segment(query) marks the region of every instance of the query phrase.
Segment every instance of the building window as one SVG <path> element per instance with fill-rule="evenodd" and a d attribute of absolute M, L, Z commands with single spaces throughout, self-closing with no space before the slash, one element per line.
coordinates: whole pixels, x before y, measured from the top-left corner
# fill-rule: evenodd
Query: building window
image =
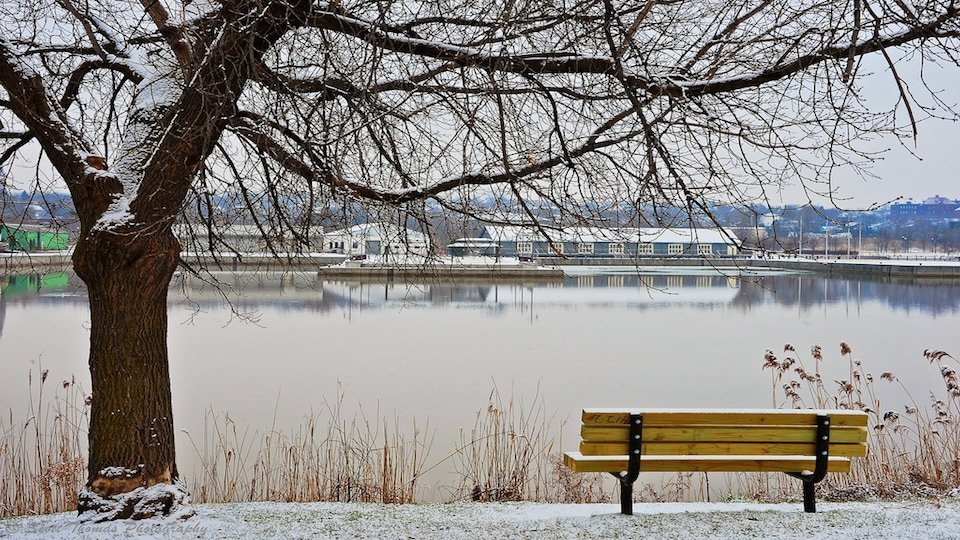
<path fill-rule="evenodd" d="M 551 243 L 549 244 L 551 251 L 559 255 L 563 255 L 565 251 L 563 242 L 559 242 L 555 243 Z"/>
<path fill-rule="evenodd" d="M 684 253 L 684 244 L 668 244 L 668 255 L 679 255 Z"/>
<path fill-rule="evenodd" d="M 638 255 L 650 255 L 654 254 L 654 247 L 652 243 L 639 243 L 638 246 Z"/>
<path fill-rule="evenodd" d="M 712 244 L 698 244 L 698 255 L 705 256 L 709 256 L 713 255 Z"/>
<path fill-rule="evenodd" d="M 585 254 L 594 254 L 594 243 L 579 243 L 577 247 L 578 253 L 582 255 Z"/>
<path fill-rule="evenodd" d="M 529 255 L 533 253 L 533 242 L 517 242 L 517 253 L 524 255 Z"/>
<path fill-rule="evenodd" d="M 608 253 L 612 255 L 624 255 L 624 245 L 621 243 L 611 243 L 608 247 Z"/>

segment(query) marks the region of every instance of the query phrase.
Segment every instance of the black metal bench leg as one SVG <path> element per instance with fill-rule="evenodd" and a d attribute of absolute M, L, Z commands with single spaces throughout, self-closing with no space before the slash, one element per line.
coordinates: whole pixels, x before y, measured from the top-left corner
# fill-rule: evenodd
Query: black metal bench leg
<path fill-rule="evenodd" d="M 625 515 L 633 515 L 633 485 L 639 476 L 642 445 L 643 416 L 639 414 L 631 414 L 628 439 L 628 469 L 625 474 L 611 473 L 614 476 L 618 478 L 620 485 L 620 491 L 621 513 Z"/>
<path fill-rule="evenodd" d="M 633 503 L 632 499 L 633 489 L 633 484 L 625 479 L 620 479 L 620 495 L 621 513 L 625 515 L 633 515 Z"/>
<path fill-rule="evenodd" d="M 826 477 L 828 469 L 829 461 L 830 419 L 829 415 L 817 414 L 817 421 L 815 445 L 816 458 L 815 469 L 812 474 L 796 473 L 786 473 L 800 479 L 803 484 L 803 494 L 804 512 L 809 513 L 816 513 L 815 485 Z"/>
<path fill-rule="evenodd" d="M 804 511 L 808 513 L 815 513 L 816 509 L 815 490 L 816 484 L 813 482 L 803 481 L 803 488 Z"/>

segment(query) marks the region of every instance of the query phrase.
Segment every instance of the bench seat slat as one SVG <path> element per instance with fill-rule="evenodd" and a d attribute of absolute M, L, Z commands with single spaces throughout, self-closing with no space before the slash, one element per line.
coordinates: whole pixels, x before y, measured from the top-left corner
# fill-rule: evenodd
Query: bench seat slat
<path fill-rule="evenodd" d="M 815 458 L 811 456 L 644 456 L 641 460 L 640 472 L 797 472 L 812 471 L 815 466 Z M 578 452 L 569 452 L 564 454 L 564 464 L 575 472 L 618 472 L 627 470 L 627 456 L 585 456 Z M 850 459 L 845 457 L 836 457 L 830 456 L 828 467 L 829 472 L 850 472 Z"/>
<path fill-rule="evenodd" d="M 649 426 L 644 422 L 642 442 L 811 442 L 815 440 L 816 428 L 812 426 L 757 426 L 723 425 Z M 583 425 L 581 429 L 581 440 L 593 442 L 615 442 L 626 441 L 629 431 L 629 425 L 607 425 L 603 426 Z M 867 437 L 867 428 L 855 427 L 830 427 L 830 443 L 858 443 L 865 442 Z"/>
<path fill-rule="evenodd" d="M 815 455 L 815 443 L 741 443 L 689 442 L 667 443 L 656 442 L 641 444 L 642 455 Z M 580 452 L 585 456 L 624 455 L 628 453 L 628 442 L 595 442 L 585 441 L 580 443 Z M 865 457 L 867 448 L 865 443 L 842 443 L 829 445 L 830 455 L 844 457 Z"/>
<path fill-rule="evenodd" d="M 582 423 L 589 425 L 627 425 L 631 413 L 644 414 L 644 426 L 688 424 L 734 424 L 757 425 L 815 425 L 817 413 L 828 413 L 831 417 L 831 424 L 836 427 L 844 426 L 865 427 L 868 422 L 868 415 L 860 411 L 814 410 L 786 410 L 774 409 L 740 410 L 688 409 L 643 409 L 589 408 L 582 411 Z"/>

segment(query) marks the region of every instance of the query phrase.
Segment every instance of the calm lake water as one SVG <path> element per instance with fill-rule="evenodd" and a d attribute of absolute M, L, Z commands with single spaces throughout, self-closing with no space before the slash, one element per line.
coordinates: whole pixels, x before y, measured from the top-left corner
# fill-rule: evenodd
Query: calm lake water
<path fill-rule="evenodd" d="M 435 436 L 431 455 L 439 459 L 456 443 L 459 427 L 469 427 L 493 390 L 530 401 L 537 395 L 554 420 L 571 420 L 562 432 L 564 450 L 576 449 L 578 410 L 588 406 L 709 407 L 770 407 L 771 373 L 760 368 L 767 348 L 782 356 L 783 344 L 792 343 L 805 361 L 811 344 L 823 345 L 825 378 L 833 390 L 833 381 L 847 377 L 848 364 L 838 351 L 843 340 L 871 373 L 894 372 L 921 404 L 931 391 L 943 392 L 939 373 L 922 358 L 923 349 L 942 349 L 960 356 L 960 282 L 829 279 L 813 275 L 694 272 L 637 274 L 633 271 L 609 274 L 578 269 L 561 283 L 451 283 L 412 285 L 397 283 L 321 282 L 313 274 L 225 274 L 217 277 L 241 295 L 228 304 L 221 293 L 198 280 L 182 280 L 171 293 L 170 344 L 174 407 L 178 429 L 201 433 L 205 410 L 226 411 L 237 424 L 260 432 L 297 425 L 312 411 L 320 411 L 343 390 L 345 408 L 398 419 L 402 425 L 428 423 Z M 74 377 L 87 389 L 86 354 L 89 324 L 85 294 L 72 275 L 0 275 L 0 408 L 25 418 L 29 401 L 27 375 L 45 368 L 55 382 Z M 904 398 L 898 388 L 883 382 L 881 408 L 900 408 Z M 188 470 L 196 454 L 186 437 L 179 436 L 180 469 Z"/>

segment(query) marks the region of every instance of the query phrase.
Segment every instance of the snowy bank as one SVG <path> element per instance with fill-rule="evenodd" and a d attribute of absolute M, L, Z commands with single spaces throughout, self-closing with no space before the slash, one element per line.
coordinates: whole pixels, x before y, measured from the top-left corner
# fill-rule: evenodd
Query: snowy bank
<path fill-rule="evenodd" d="M 799 504 L 713 503 L 635 504 L 636 516 L 620 516 L 617 504 L 558 504 L 512 503 L 401 505 L 317 503 L 262 503 L 198 505 L 196 517 L 185 521 L 169 520 L 91 524 L 81 524 L 73 514 L 23 517 L 0 520 L 0 537 L 17 539 L 182 538 L 325 538 L 416 539 L 585 538 L 897 538 L 935 539 L 960 538 L 960 499 L 937 504 L 931 501 L 887 503 L 818 503 L 818 514 L 804 514 Z"/>

